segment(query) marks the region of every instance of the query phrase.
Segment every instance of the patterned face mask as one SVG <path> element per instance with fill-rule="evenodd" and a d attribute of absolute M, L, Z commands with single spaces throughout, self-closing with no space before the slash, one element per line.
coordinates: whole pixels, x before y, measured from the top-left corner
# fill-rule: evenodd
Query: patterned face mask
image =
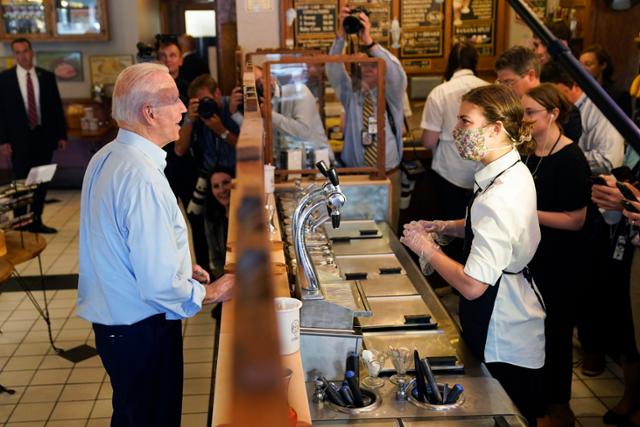
<path fill-rule="evenodd" d="M 453 129 L 452 135 L 459 154 L 463 159 L 479 161 L 486 156 L 489 150 L 483 131 L 484 127 L 480 128 L 474 128 L 466 129 L 457 127 Z"/>

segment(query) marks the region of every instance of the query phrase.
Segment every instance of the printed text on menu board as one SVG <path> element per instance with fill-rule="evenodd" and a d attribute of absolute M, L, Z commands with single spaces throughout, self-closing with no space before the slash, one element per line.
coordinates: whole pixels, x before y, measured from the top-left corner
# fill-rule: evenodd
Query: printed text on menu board
<path fill-rule="evenodd" d="M 391 21 L 391 0 L 380 0 L 375 3 L 370 2 L 370 0 L 349 0 L 349 6 L 351 7 L 362 6 L 370 11 L 369 19 L 371 23 L 371 35 L 374 41 L 386 47 L 389 45 L 389 33 Z"/>
<path fill-rule="evenodd" d="M 497 10 L 496 0 L 453 0 L 453 43 L 465 40 L 471 42 L 476 48 L 480 56 L 493 56 L 495 51 L 495 40 L 496 8 Z"/>
<path fill-rule="evenodd" d="M 400 8 L 400 23 L 402 28 L 401 57 L 406 58 L 428 57 L 443 56 L 444 17 L 443 3 L 439 4 L 431 0 L 402 0 Z"/>
<path fill-rule="evenodd" d="M 315 37 L 319 35 L 335 36 L 336 30 L 336 21 L 338 14 L 337 1 L 330 2 L 319 0 L 297 0 L 295 3 L 296 15 L 295 26 L 296 34 L 296 38 L 311 37 Z"/>

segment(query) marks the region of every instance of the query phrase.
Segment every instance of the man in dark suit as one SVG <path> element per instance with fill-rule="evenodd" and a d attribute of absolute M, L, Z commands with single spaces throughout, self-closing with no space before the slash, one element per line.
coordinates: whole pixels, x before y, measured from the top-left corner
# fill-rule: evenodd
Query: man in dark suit
<path fill-rule="evenodd" d="M 0 73 L 0 149 L 6 156 L 11 155 L 14 178 L 19 179 L 26 178 L 30 168 L 51 163 L 54 149 L 64 150 L 67 142 L 66 123 L 62 103 L 54 74 L 33 65 L 34 53 L 30 41 L 24 38 L 19 38 L 11 41 L 11 49 L 17 65 L 10 69 Z M 43 225 L 42 218 L 47 184 L 41 184 L 35 194 L 32 209 L 35 220 L 28 230 L 43 233 L 56 233 L 56 229 Z"/>
<path fill-rule="evenodd" d="M 182 64 L 180 67 L 179 74 L 180 78 L 184 79 L 189 83 L 201 74 L 209 74 L 209 68 L 205 61 L 199 56 L 195 49 L 195 38 L 185 33 L 178 38 L 178 42 L 183 53 L 182 56 Z"/>

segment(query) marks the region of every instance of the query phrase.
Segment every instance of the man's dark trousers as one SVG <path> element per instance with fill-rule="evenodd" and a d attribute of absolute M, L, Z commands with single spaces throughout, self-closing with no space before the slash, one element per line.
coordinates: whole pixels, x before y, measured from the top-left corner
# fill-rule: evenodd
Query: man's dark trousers
<path fill-rule="evenodd" d="M 180 427 L 182 398 L 183 364 L 181 326 L 181 320 L 166 320 L 164 314 L 159 314 L 133 324 L 110 326 L 93 324 L 96 342 L 96 347 L 111 381 L 113 392 L 112 402 L 113 408 L 111 427 Z"/>
<path fill-rule="evenodd" d="M 30 169 L 34 167 L 50 164 L 53 156 L 53 150 L 51 147 L 43 146 L 45 138 L 44 131 L 41 126 L 38 126 L 28 131 L 28 139 L 25 144 L 27 148 L 26 155 L 20 156 L 15 153 L 12 157 L 12 166 L 15 179 L 25 179 L 28 175 Z M 31 209 L 34 215 L 34 222 L 41 224 L 48 183 L 44 183 L 39 185 L 37 190 L 35 191 Z M 21 214 L 25 212 L 17 212 Z"/>

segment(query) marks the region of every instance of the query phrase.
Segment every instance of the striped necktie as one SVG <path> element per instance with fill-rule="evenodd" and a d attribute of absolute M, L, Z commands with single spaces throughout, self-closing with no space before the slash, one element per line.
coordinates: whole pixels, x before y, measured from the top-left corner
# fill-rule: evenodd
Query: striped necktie
<path fill-rule="evenodd" d="M 30 129 L 34 129 L 38 124 L 38 115 L 35 97 L 35 93 L 30 71 L 27 73 L 27 109 L 29 125 Z"/>
<path fill-rule="evenodd" d="M 369 119 L 374 115 L 371 93 L 368 89 L 363 92 L 363 122 L 362 127 L 363 131 L 368 133 L 369 125 Z M 364 147 L 364 154 L 365 166 L 373 167 L 377 167 L 377 137 L 372 137 L 370 133 L 371 143 Z"/>

